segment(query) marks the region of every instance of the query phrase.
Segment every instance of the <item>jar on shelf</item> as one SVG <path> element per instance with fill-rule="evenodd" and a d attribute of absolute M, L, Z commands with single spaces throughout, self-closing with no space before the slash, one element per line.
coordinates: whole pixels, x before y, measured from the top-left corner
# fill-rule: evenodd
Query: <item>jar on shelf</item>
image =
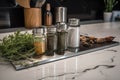
<path fill-rule="evenodd" d="M 45 27 L 41 27 L 39 28 L 34 28 L 33 30 L 34 40 L 34 44 L 36 55 L 41 55 L 45 53 L 46 51 L 46 40 Z"/>
<path fill-rule="evenodd" d="M 59 24 L 57 24 L 57 36 L 58 36 L 57 40 L 58 38 L 57 43 L 57 54 L 60 55 L 64 55 L 65 51 L 67 50 L 68 36 L 68 32 L 67 28 L 68 30 L 67 24 L 61 23 Z"/>
<path fill-rule="evenodd" d="M 47 50 L 46 55 L 51 56 L 53 56 L 55 54 L 57 47 L 57 32 L 56 34 L 57 30 L 56 32 L 56 27 L 52 26 L 50 27 L 48 27 L 47 30 Z"/>
<path fill-rule="evenodd" d="M 68 27 L 69 25 L 68 34 L 68 49 L 75 52 L 78 52 L 80 43 L 80 23 L 79 19 L 75 18 L 70 18 L 68 21 Z"/>

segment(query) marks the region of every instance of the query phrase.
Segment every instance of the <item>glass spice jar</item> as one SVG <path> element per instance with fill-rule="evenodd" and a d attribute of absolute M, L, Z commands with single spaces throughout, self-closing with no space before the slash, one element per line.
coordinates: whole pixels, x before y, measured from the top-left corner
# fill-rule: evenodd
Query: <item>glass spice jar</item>
<path fill-rule="evenodd" d="M 66 23 L 57 23 L 57 37 L 58 35 L 57 41 L 58 39 L 57 44 L 57 54 L 60 55 L 64 55 L 65 51 L 66 49 L 67 51 L 68 39 L 68 27 Z"/>
<path fill-rule="evenodd" d="M 33 29 L 34 40 L 34 44 L 36 55 L 40 55 L 45 53 L 46 49 L 46 41 L 45 28 L 43 27 L 39 27 L 41 28 L 37 28 Z"/>
<path fill-rule="evenodd" d="M 47 28 L 47 50 L 46 55 L 51 56 L 53 56 L 56 51 L 57 47 L 57 38 L 56 27 L 51 27 L 53 26 Z"/>
<path fill-rule="evenodd" d="M 69 25 L 68 34 L 68 48 L 70 51 L 77 52 L 79 51 L 80 39 L 80 20 L 76 18 L 69 18 L 68 21 L 68 27 Z"/>

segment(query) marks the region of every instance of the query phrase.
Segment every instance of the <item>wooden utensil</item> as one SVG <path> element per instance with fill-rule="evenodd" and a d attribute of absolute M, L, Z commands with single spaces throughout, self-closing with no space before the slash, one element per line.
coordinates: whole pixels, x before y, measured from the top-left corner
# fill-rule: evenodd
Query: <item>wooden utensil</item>
<path fill-rule="evenodd" d="M 16 0 L 17 3 L 21 6 L 25 8 L 30 8 L 30 0 Z"/>

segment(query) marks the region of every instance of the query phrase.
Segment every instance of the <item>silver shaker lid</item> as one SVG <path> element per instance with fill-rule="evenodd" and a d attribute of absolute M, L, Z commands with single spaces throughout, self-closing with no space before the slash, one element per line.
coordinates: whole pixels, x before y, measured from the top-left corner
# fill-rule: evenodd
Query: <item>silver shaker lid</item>
<path fill-rule="evenodd" d="M 35 28 L 33 29 L 33 33 L 34 35 L 39 34 L 39 35 L 44 34 L 45 34 L 45 27 L 41 27 L 39 28 Z"/>
<path fill-rule="evenodd" d="M 61 23 L 57 23 L 56 27 L 57 25 L 57 31 L 66 31 L 68 28 L 67 24 L 62 22 Z"/>
<path fill-rule="evenodd" d="M 77 18 L 69 18 L 68 20 L 68 24 L 71 26 L 75 27 L 78 26 L 78 28 L 80 24 L 80 20 Z"/>
<path fill-rule="evenodd" d="M 59 22 L 65 22 L 66 24 L 67 20 L 67 8 L 65 7 L 56 7 L 55 14 L 56 12 L 56 23 Z"/>
<path fill-rule="evenodd" d="M 47 29 L 47 33 L 56 33 L 57 30 L 56 27 L 48 27 Z"/>

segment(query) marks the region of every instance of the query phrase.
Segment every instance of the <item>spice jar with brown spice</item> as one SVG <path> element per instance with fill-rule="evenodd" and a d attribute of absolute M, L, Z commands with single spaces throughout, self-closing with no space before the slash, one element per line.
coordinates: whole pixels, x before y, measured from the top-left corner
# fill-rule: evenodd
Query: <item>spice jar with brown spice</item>
<path fill-rule="evenodd" d="M 34 40 L 34 44 L 36 55 L 40 55 L 45 53 L 46 49 L 46 41 L 45 28 L 43 27 L 39 27 L 41 28 L 37 28 L 33 29 Z"/>

